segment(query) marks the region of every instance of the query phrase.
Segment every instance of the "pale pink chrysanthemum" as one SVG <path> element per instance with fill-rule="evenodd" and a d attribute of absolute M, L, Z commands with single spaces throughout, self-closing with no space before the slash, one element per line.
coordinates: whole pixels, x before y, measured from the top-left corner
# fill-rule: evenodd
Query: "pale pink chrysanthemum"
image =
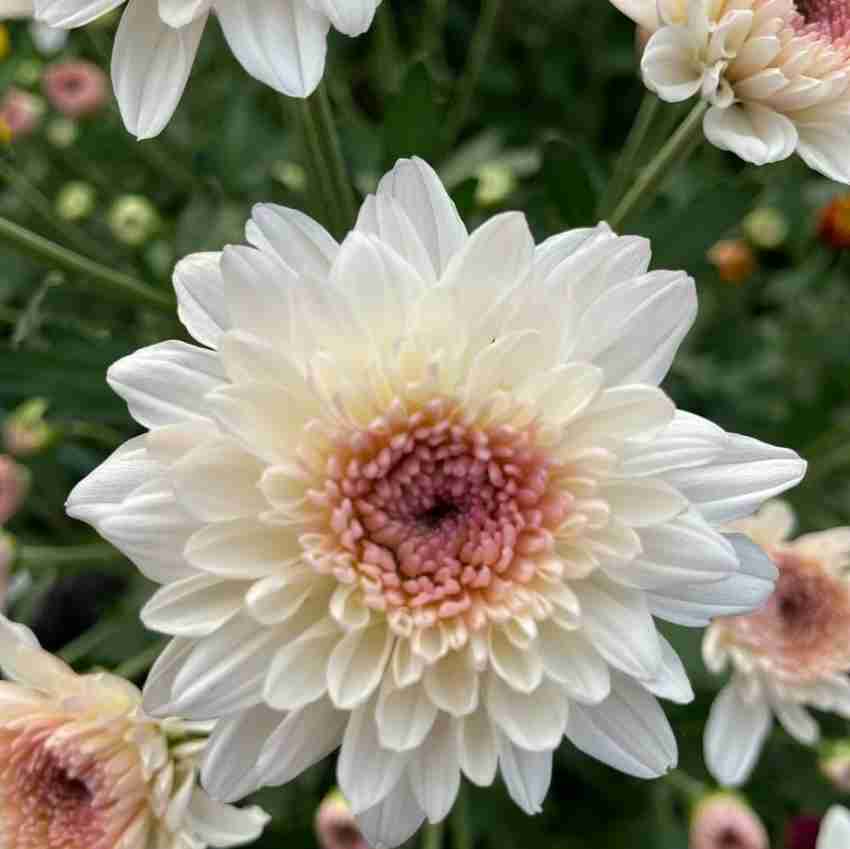
<path fill-rule="evenodd" d="M 30 473 L 25 467 L 19 464 L 7 455 L 0 455 L 0 527 L 9 521 L 18 511 L 29 491 L 30 483 Z"/>
<path fill-rule="evenodd" d="M 739 797 L 730 793 L 714 793 L 707 796 L 698 803 L 692 813 L 689 838 L 689 849 L 768 849 L 769 839 L 764 825 L 749 805 Z"/>
<path fill-rule="evenodd" d="M 68 513 L 91 523 L 162 586 L 141 612 L 147 626 L 175 636 L 148 678 L 144 701 L 151 711 L 220 719 L 204 763 L 207 789 L 231 801 L 260 786 L 283 784 L 340 746 L 338 782 L 368 840 L 377 846 L 401 845 L 425 820 L 440 822 L 453 806 L 462 774 L 486 786 L 501 772 L 512 798 L 529 813 L 539 812 L 549 784 L 554 751 L 566 735 L 578 748 L 636 776 L 656 777 L 676 763 L 675 738 L 654 696 L 687 702 L 693 695 L 678 656 L 658 632 L 653 616 L 701 626 L 718 613 L 751 611 L 771 591 L 776 572 L 766 555 L 741 535 L 724 536 L 712 526 L 751 513 L 759 503 L 798 482 L 806 466 L 794 452 L 733 434 L 676 410 L 659 386 L 697 309 L 694 283 L 682 272 L 648 271 L 650 248 L 644 239 L 616 236 L 606 225 L 564 233 L 535 246 L 524 215 L 500 214 L 469 235 L 436 173 L 421 160 L 400 161 L 365 202 L 354 229 L 341 244 L 302 213 L 268 205 L 256 206 L 245 245 L 183 259 L 174 272 L 181 316 L 203 347 L 164 341 L 114 364 L 107 377 L 149 432 L 125 445 L 70 494 Z"/>
<path fill-rule="evenodd" d="M 4 123 L 11 135 L 12 140 L 23 138 L 34 132 L 39 125 L 43 111 L 43 103 L 37 98 L 25 91 L 15 88 L 10 88 L 0 102 L 0 122 Z"/>
<path fill-rule="evenodd" d="M 315 825 L 317 838 L 321 849 L 369 849 L 369 845 L 362 833 L 350 806 L 340 791 L 334 790 L 322 801 L 317 812 Z"/>
<path fill-rule="evenodd" d="M 53 65 L 45 71 L 43 79 L 44 91 L 50 104 L 67 117 L 75 119 L 93 115 L 103 108 L 109 98 L 109 93 L 106 75 L 95 65 L 86 61 L 78 60 L 64 62 Z"/>
<path fill-rule="evenodd" d="M 676 103 L 698 95 L 710 104 L 702 125 L 708 140 L 719 148 L 732 151 L 746 161 L 759 165 L 783 160 L 796 151 L 810 167 L 837 181 L 850 183 L 850 12 L 846 0 L 629 0 L 611 0 L 618 8 L 653 34 L 644 50 L 641 66 L 645 82 L 663 100 Z"/>
<path fill-rule="evenodd" d="M 206 744 L 206 737 L 176 720 L 156 721 L 141 711 L 141 694 L 134 685 L 107 672 L 80 676 L 64 663 L 41 649 L 31 631 L 0 616 L 0 666 L 11 681 L 0 682 L 0 845 L 6 849 L 194 849 L 243 845 L 258 837 L 269 817 L 258 808 L 240 809 L 214 801 L 197 785 L 197 761 Z"/>
<path fill-rule="evenodd" d="M 735 523 L 734 529 L 745 533 L 767 550 L 780 571 L 776 588 L 764 606 L 751 614 L 718 619 L 707 630 L 703 645 L 705 661 L 713 672 L 732 664 L 733 678 L 714 703 L 706 730 L 705 748 L 708 767 L 718 780 L 731 786 L 744 782 L 754 766 L 774 713 L 788 733 L 802 743 L 810 744 L 818 740 L 818 727 L 803 705 L 808 705 L 850 716 L 850 604 L 850 582 L 846 576 L 850 558 L 850 528 L 842 527 L 787 540 L 794 526 L 794 514 L 785 502 L 769 502 L 756 516 Z"/>

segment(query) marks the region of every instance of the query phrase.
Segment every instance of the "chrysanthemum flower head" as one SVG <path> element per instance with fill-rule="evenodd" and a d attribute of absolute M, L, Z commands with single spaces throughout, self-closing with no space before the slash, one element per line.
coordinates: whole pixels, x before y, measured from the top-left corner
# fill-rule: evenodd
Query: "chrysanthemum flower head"
<path fill-rule="evenodd" d="M 753 768 L 774 713 L 788 733 L 802 743 L 811 744 L 818 738 L 818 727 L 803 705 L 808 705 L 850 716 L 850 613 L 850 581 L 846 578 L 850 559 L 850 528 L 837 528 L 788 540 L 794 526 L 794 515 L 787 503 L 774 501 L 748 519 L 734 525 L 766 549 L 778 567 L 779 575 L 775 590 L 763 607 L 750 614 L 717 619 L 707 630 L 702 649 L 708 667 L 717 673 L 731 663 L 733 678 L 714 703 L 706 730 L 705 745 L 707 765 L 717 779 L 732 786 L 744 782 Z"/>
<path fill-rule="evenodd" d="M 695 807 L 691 816 L 689 840 L 689 849 L 769 849 L 769 838 L 763 823 L 745 800 L 731 793 L 721 792 L 707 795 Z"/>
<path fill-rule="evenodd" d="M 283 94 L 303 98 L 313 93 L 324 73 L 327 34 L 331 26 L 352 37 L 368 30 L 380 0 L 289 0 L 283 4 L 274 0 L 154 0 L 129 0 L 118 28 L 112 58 L 111 75 L 120 110 L 127 129 L 141 140 L 158 135 L 169 121 L 184 91 L 205 25 L 212 12 L 217 17 L 231 51 L 249 74 Z M 121 5 L 125 0 L 35 0 L 35 18 L 53 27 L 68 29 L 83 26 Z"/>
<path fill-rule="evenodd" d="M 31 631 L 0 616 L 0 666 L 9 680 L 0 682 L 0 845 L 13 849 L 122 849 L 198 849 L 241 845 L 257 839 L 268 818 L 259 808 L 238 809 L 212 800 L 197 783 L 197 762 L 207 740 L 192 733 L 192 728 L 174 720 L 162 722 L 147 717 L 141 710 L 141 693 L 128 681 L 106 673 L 77 676 L 67 665 L 41 649 Z"/>
<path fill-rule="evenodd" d="M 837 181 L 850 183 L 850 14 L 845 0 L 611 0 L 636 22 L 654 33 L 644 51 L 641 65 L 645 83 L 664 100 L 676 103 L 699 95 L 711 104 L 704 118 L 704 132 L 711 143 L 757 165 L 783 160 L 796 151 L 810 167 Z"/>
<path fill-rule="evenodd" d="M 821 824 L 816 849 L 845 849 L 850 843 L 850 813 L 846 808 L 836 805 L 828 811 Z"/>
<path fill-rule="evenodd" d="M 209 790 L 231 800 L 258 786 L 286 782 L 339 746 L 338 781 L 371 844 L 398 845 L 427 818 L 439 822 L 453 805 L 462 771 L 475 783 L 489 785 L 500 770 L 515 801 L 531 814 L 539 810 L 549 783 L 553 752 L 565 734 L 579 748 L 637 776 L 658 776 L 676 762 L 675 740 L 653 694 L 684 701 L 692 694 L 679 660 L 657 631 L 652 615 L 697 626 L 720 612 L 746 612 L 765 598 L 776 575 L 770 561 L 744 537 L 720 535 L 712 524 L 750 513 L 762 499 L 799 481 L 805 465 L 793 452 L 727 433 L 700 418 L 679 413 L 658 386 L 697 310 L 693 282 L 683 273 L 647 270 L 651 252 L 645 239 L 616 237 L 606 226 L 564 233 L 536 247 L 522 214 L 500 214 L 469 235 L 435 173 L 422 160 L 401 161 L 363 205 L 356 227 L 341 245 L 301 212 L 265 205 L 255 207 L 245 245 L 188 257 L 175 270 L 180 316 L 203 348 L 170 341 L 144 349 L 112 366 L 108 379 L 149 433 L 125 445 L 71 494 L 68 512 L 91 523 L 163 587 L 142 611 L 146 625 L 176 637 L 153 670 L 145 692 L 149 710 L 219 718 L 203 772 Z"/>

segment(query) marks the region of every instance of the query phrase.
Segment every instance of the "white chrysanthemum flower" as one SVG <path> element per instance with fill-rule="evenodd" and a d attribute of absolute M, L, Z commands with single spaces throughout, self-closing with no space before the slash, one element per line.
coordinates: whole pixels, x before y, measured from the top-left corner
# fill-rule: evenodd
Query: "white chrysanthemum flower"
<path fill-rule="evenodd" d="M 362 34 L 371 26 L 379 0 L 188 0 L 129 0 L 116 34 L 111 71 L 116 97 L 126 128 L 141 140 L 158 135 L 170 120 L 186 85 L 205 25 L 212 12 L 217 17 L 232 52 L 250 75 L 287 96 L 307 97 L 315 90 L 324 72 L 327 34 L 331 26 L 350 37 Z M 52 27 L 67 29 L 83 26 L 121 5 L 125 0 L 0 0 L 18 7 L 21 3 L 34 2 L 36 19 Z"/>
<path fill-rule="evenodd" d="M 766 550 L 780 570 L 775 590 L 764 607 L 748 615 L 719 619 L 707 629 L 702 647 L 706 663 L 713 672 L 721 672 L 730 662 L 734 677 L 715 700 L 705 732 L 705 754 L 708 768 L 720 782 L 733 786 L 743 783 L 751 773 L 775 715 L 789 734 L 801 743 L 812 744 L 818 739 L 818 727 L 804 706 L 809 705 L 850 718 L 850 583 L 847 572 L 850 561 L 850 528 L 837 528 L 787 541 L 796 521 L 790 507 L 782 501 L 768 502 L 756 516 L 734 523 L 729 529 L 743 532 Z"/>
<path fill-rule="evenodd" d="M 838 805 L 831 807 L 822 821 L 817 840 L 816 849 L 846 849 L 850 844 L 850 811 L 843 807 Z"/>
<path fill-rule="evenodd" d="M 757 165 L 784 160 L 796 151 L 810 167 L 835 180 L 850 184 L 850 9 L 845 0 L 611 0 L 618 8 L 653 34 L 644 50 L 641 67 L 646 85 L 665 101 L 680 102 L 698 94 L 711 105 L 704 118 L 704 133 L 711 143 Z"/>
<path fill-rule="evenodd" d="M 197 783 L 198 763 L 207 739 L 177 720 L 155 721 L 141 712 L 141 692 L 128 681 L 107 673 L 78 675 L 60 660 L 41 649 L 33 633 L 0 615 L 0 667 L 11 680 L 0 682 L 0 845 L 8 849 L 199 849 L 242 845 L 257 839 L 269 818 L 258 808 L 238 809 L 211 799 Z"/>
<path fill-rule="evenodd" d="M 68 512 L 92 524 L 163 587 L 142 611 L 146 625 L 176 637 L 155 666 L 145 691 L 148 708 L 199 718 L 224 717 L 213 737 L 203 776 L 212 793 L 234 800 L 257 786 L 284 783 L 341 745 L 338 782 L 373 845 L 398 845 L 427 818 L 438 822 L 451 810 L 462 772 L 484 786 L 500 771 L 513 798 L 528 812 L 538 812 L 549 783 L 553 752 L 565 734 L 579 748 L 637 776 L 658 776 L 676 763 L 676 741 L 652 693 L 686 702 L 692 694 L 678 657 L 657 631 L 652 616 L 701 626 L 718 613 L 749 611 L 769 594 L 776 574 L 767 556 L 742 536 L 723 537 L 711 525 L 750 513 L 765 498 L 800 481 L 805 465 L 793 452 L 724 432 L 705 420 L 679 412 L 658 386 L 696 312 L 694 283 L 683 272 L 648 272 L 650 246 L 640 237 L 617 237 L 605 225 L 555 236 L 536 248 L 522 214 L 500 214 L 469 235 L 437 177 L 422 160 L 401 161 L 363 205 L 356 228 L 340 246 L 301 212 L 265 205 L 256 207 L 246 235 L 253 246 L 188 257 L 175 270 L 180 316 L 203 348 L 170 341 L 142 350 L 112 366 L 108 379 L 149 433 L 125 445 L 71 493 Z"/>

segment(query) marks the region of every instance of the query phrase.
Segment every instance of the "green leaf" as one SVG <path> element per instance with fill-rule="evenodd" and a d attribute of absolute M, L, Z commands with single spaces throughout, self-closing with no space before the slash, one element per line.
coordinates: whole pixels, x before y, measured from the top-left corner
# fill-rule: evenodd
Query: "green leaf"
<path fill-rule="evenodd" d="M 384 159 L 388 168 L 398 159 L 415 155 L 431 161 L 437 150 L 444 111 L 439 106 L 436 86 L 424 63 L 417 63 L 409 70 L 397 95 L 390 100 L 384 119 Z"/>

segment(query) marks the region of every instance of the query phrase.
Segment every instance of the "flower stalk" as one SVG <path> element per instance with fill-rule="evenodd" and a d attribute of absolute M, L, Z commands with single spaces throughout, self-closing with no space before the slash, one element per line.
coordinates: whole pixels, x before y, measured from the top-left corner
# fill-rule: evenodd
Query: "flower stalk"
<path fill-rule="evenodd" d="M 156 290 L 126 273 L 115 270 L 74 252 L 0 216 L 0 240 L 14 247 L 50 268 L 60 269 L 73 275 L 88 278 L 103 294 L 127 302 L 173 311 L 175 303 L 170 295 Z"/>
<path fill-rule="evenodd" d="M 107 567 L 111 564 L 120 563 L 123 559 L 122 555 L 108 543 L 93 543 L 68 546 L 45 546 L 23 545 L 19 546 L 16 561 L 16 566 L 39 574 L 58 567 L 63 573 L 82 570 L 92 567 Z"/>
<path fill-rule="evenodd" d="M 423 831 L 422 840 L 422 849 L 442 849 L 443 843 L 443 836 L 444 828 L 443 823 L 438 823 L 434 824 L 428 824 Z"/>
<path fill-rule="evenodd" d="M 709 104 L 701 99 L 694 107 L 671 137 L 638 175 L 631 187 L 616 207 L 609 219 L 609 224 L 617 231 L 635 210 L 639 203 L 645 203 L 655 195 L 672 168 L 693 151 L 695 135 L 701 131 L 703 118 Z"/>

